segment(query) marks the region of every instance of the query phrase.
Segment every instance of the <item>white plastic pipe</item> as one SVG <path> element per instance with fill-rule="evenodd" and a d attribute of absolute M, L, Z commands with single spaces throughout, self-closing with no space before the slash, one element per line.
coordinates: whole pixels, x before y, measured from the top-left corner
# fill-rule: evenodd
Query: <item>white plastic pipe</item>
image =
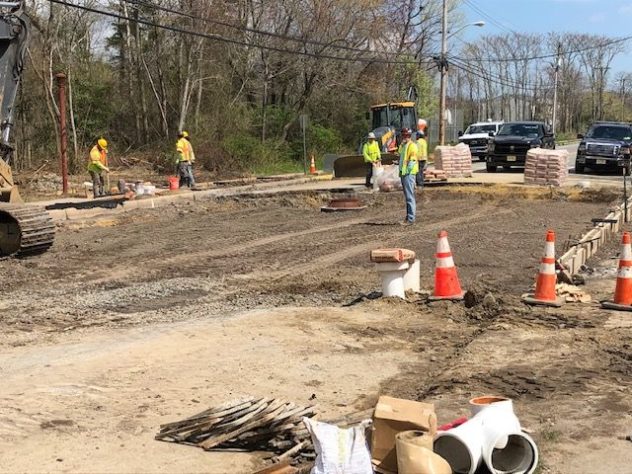
<path fill-rule="evenodd" d="M 401 263 L 376 263 L 375 266 L 376 270 L 380 275 L 382 282 L 382 293 L 384 297 L 398 297 L 405 300 L 405 291 L 404 276 L 406 272 L 410 267 L 409 262 L 403 262 Z"/>
<path fill-rule="evenodd" d="M 406 291 L 420 292 L 421 287 L 420 280 L 420 260 L 416 259 L 410 266 L 404 275 L 404 286 Z"/>
<path fill-rule="evenodd" d="M 483 447 L 482 422 L 480 418 L 475 416 L 465 423 L 448 431 L 440 432 L 436 435 L 434 445 L 434 452 L 444 458 L 450 465 L 455 474 L 474 474 L 481 463 Z"/>
<path fill-rule="evenodd" d="M 512 400 L 500 397 L 480 397 L 470 401 L 471 410 L 474 416 L 464 424 L 451 430 L 437 434 L 434 445 L 435 452 L 447 460 L 456 474 L 473 474 L 484 461 L 491 474 L 532 474 L 537 467 L 539 456 L 537 446 L 531 437 L 522 432 L 519 420 L 514 414 Z"/>

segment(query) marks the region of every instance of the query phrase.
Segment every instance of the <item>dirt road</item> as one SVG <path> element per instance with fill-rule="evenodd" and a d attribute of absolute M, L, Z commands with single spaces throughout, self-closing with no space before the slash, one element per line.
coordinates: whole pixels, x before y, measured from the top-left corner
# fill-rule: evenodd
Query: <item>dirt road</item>
<path fill-rule="evenodd" d="M 421 198 L 420 224 L 411 228 L 400 228 L 402 205 L 400 195 L 380 196 L 367 211 L 356 214 L 320 214 L 321 196 L 315 193 L 179 205 L 63 227 L 53 251 L 37 259 L 0 261 L 4 289 L 0 303 L 0 376 L 0 455 L 4 472 L 248 472 L 260 462 L 259 456 L 211 453 L 152 441 L 158 425 L 240 395 L 279 396 L 303 403 L 314 394 L 323 412 L 332 416 L 372 406 L 380 392 L 437 402 L 441 421 L 464 414 L 468 397 L 489 392 L 513 397 L 524 424 L 530 428 L 543 450 L 543 472 L 619 472 L 582 470 L 589 466 L 613 465 L 630 446 L 613 441 L 613 433 L 630 425 L 631 329 L 592 305 L 567 307 L 562 310 L 526 308 L 517 297 L 532 284 L 546 228 L 554 227 L 562 241 L 587 229 L 591 218 L 605 216 L 608 204 L 480 197 L 432 190 Z M 430 288 L 436 232 L 446 228 L 464 286 L 491 293 L 494 301 L 468 308 L 458 304 L 374 300 L 364 297 L 379 289 L 378 279 L 367 259 L 369 249 L 395 245 L 414 249 L 422 259 L 422 286 Z"/>

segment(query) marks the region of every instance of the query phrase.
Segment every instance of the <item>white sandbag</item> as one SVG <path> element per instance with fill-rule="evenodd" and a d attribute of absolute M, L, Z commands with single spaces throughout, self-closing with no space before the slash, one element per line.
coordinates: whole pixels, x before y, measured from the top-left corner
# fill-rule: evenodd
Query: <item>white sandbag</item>
<path fill-rule="evenodd" d="M 334 425 L 316 421 L 308 418 L 303 418 L 303 422 L 309 431 L 317 455 L 315 463 L 310 474 L 373 474 L 370 451 L 368 447 L 365 433 L 367 427 L 371 424 L 370 420 L 365 421 L 358 425 L 347 429 L 341 429 Z"/>

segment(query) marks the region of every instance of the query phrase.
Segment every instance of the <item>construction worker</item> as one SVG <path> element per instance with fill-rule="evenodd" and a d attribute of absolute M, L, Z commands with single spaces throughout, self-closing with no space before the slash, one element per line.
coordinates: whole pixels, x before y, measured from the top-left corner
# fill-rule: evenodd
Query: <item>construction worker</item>
<path fill-rule="evenodd" d="M 90 150 L 89 159 L 88 170 L 91 176 L 93 183 L 93 192 L 95 198 L 105 195 L 104 185 L 105 185 L 103 174 L 104 171 L 109 173 L 109 169 L 107 166 L 107 152 L 108 142 L 103 138 L 99 138 L 95 146 Z"/>
<path fill-rule="evenodd" d="M 381 154 L 380 147 L 377 142 L 375 134 L 373 132 L 369 132 L 367 139 L 368 138 L 367 142 L 363 145 L 363 149 L 362 151 L 367 170 L 365 186 L 368 188 L 371 187 L 371 181 L 373 173 L 373 169 L 374 165 L 381 162 Z"/>
<path fill-rule="evenodd" d="M 422 189 L 424 185 L 424 171 L 426 166 L 428 155 L 428 145 L 424 131 L 417 131 L 417 137 L 418 137 L 416 142 L 418 150 L 418 161 L 419 165 L 418 172 L 416 176 L 416 184 L 419 189 Z"/>
<path fill-rule="evenodd" d="M 193 168 L 192 166 L 195 160 L 195 157 L 188 132 L 183 131 L 178 134 L 178 140 L 176 144 L 177 154 L 178 152 L 177 164 L 178 174 L 180 178 L 179 184 L 181 188 L 187 186 L 191 188 L 195 186 L 195 181 L 193 173 Z"/>
<path fill-rule="evenodd" d="M 415 221 L 416 211 L 416 203 L 415 188 L 416 176 L 418 172 L 418 153 L 417 146 L 411 138 L 411 131 L 407 128 L 403 128 L 401 134 L 402 140 L 398 150 L 399 154 L 399 172 L 406 204 L 406 218 L 401 225 L 413 225 Z"/>

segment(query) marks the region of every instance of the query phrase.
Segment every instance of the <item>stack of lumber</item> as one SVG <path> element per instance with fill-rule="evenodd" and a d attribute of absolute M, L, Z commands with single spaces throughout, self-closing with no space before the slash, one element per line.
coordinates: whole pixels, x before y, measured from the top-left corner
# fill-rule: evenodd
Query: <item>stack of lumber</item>
<path fill-rule="evenodd" d="M 435 169 L 444 171 L 448 178 L 467 177 L 472 177 L 472 160 L 470 148 L 463 143 L 453 146 L 437 146 L 434 151 Z"/>
<path fill-rule="evenodd" d="M 209 409 L 183 420 L 162 425 L 155 439 L 197 446 L 206 450 L 221 449 L 234 449 L 247 451 L 264 450 L 284 454 L 289 451 L 293 454 L 297 454 L 309 444 L 309 435 L 302 421 L 302 417 L 312 418 L 316 415 L 315 406 L 299 406 L 292 403 L 274 399 L 260 399 L 250 398 L 234 403 L 229 403 Z"/>
<path fill-rule="evenodd" d="M 525 164 L 524 180 L 526 184 L 561 186 L 567 180 L 568 174 L 568 150 L 552 150 L 539 148 L 535 148 L 528 151 Z"/>

